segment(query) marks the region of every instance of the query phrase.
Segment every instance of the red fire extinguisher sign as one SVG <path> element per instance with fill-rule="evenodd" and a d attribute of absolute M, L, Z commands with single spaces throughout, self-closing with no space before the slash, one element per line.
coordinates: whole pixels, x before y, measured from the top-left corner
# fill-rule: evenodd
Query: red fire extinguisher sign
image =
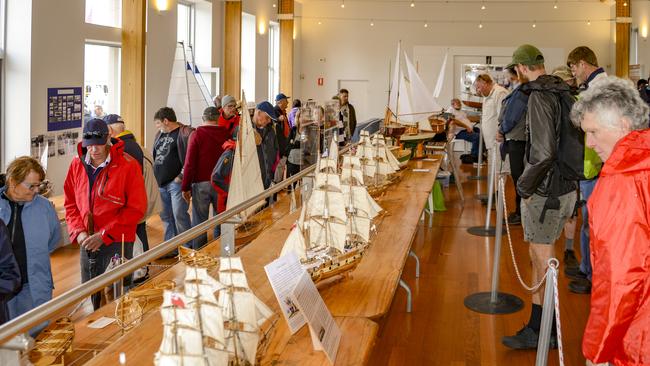
<path fill-rule="evenodd" d="M 319 77 L 317 80 L 317 85 L 319 86 L 323 86 L 324 82 L 324 78 L 323 77 Z"/>

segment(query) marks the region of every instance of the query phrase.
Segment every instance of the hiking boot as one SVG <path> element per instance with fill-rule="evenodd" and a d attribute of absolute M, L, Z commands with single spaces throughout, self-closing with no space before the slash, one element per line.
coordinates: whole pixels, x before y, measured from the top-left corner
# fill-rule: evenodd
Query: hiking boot
<path fill-rule="evenodd" d="M 464 164 L 472 164 L 478 161 L 477 157 L 472 156 L 472 155 L 467 154 L 462 156 L 461 157 L 461 162 Z"/>
<path fill-rule="evenodd" d="M 587 280 L 588 278 L 587 274 L 583 272 L 578 268 L 580 267 L 565 267 L 564 271 L 566 276 L 574 280 Z"/>
<path fill-rule="evenodd" d="M 577 268 L 579 267 L 579 263 L 575 255 L 575 254 L 574 250 L 565 250 L 564 255 L 564 262 L 565 268 L 568 267 L 572 267 Z"/>
<path fill-rule="evenodd" d="M 513 349 L 521 350 L 530 349 L 537 349 L 539 334 L 527 325 L 525 325 L 522 329 L 517 332 L 516 335 L 510 336 L 506 336 L 502 337 L 502 344 L 507 347 Z M 550 343 L 550 348 L 557 348 L 557 338 L 555 334 L 551 334 Z"/>
<path fill-rule="evenodd" d="M 521 223 L 521 217 L 519 213 L 515 212 L 514 212 L 509 215 L 508 216 L 508 223 L 514 225 L 520 225 Z"/>
<path fill-rule="evenodd" d="M 583 279 L 585 280 L 575 280 L 570 282 L 568 286 L 569 290 L 574 293 L 579 294 L 590 294 L 591 292 L 592 282 L 587 279 Z"/>

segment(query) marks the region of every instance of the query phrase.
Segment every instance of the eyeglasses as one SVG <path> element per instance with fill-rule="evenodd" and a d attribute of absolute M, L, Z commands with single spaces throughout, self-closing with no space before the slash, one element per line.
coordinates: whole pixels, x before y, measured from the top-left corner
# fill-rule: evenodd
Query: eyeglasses
<path fill-rule="evenodd" d="M 29 184 L 23 181 L 23 182 L 19 183 L 23 186 L 31 191 L 39 191 L 43 183 L 43 182 L 36 183 L 32 184 Z"/>
<path fill-rule="evenodd" d="M 94 132 L 84 132 L 82 136 L 84 140 L 85 139 L 102 138 L 103 138 L 109 135 L 105 133 L 97 131 L 92 131 Z"/>

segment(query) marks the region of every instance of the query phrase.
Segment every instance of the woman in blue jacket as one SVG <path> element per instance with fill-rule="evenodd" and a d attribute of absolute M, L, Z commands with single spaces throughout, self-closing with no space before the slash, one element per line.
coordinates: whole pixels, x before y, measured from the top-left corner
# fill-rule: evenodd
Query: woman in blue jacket
<path fill-rule="evenodd" d="M 38 194 L 41 183 L 45 176 L 44 170 L 36 160 L 30 157 L 20 157 L 13 161 L 8 167 L 5 187 L 0 188 L 0 219 L 6 224 L 21 277 L 21 286 L 15 295 L 7 304 L 10 320 L 52 299 L 53 281 L 49 254 L 56 249 L 61 240 L 60 222 L 52 205 L 48 200 Z M 30 330 L 30 335 L 35 336 L 46 326 L 46 322 Z"/>

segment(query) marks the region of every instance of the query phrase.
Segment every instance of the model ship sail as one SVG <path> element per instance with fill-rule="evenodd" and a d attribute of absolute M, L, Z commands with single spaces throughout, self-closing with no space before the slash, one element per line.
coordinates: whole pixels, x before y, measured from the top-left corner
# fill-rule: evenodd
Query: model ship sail
<path fill-rule="evenodd" d="M 156 365 L 228 365 L 229 355 L 225 347 L 224 322 L 221 309 L 212 289 L 221 287 L 216 280 L 208 275 L 205 268 L 191 267 L 186 267 L 185 292 L 181 293 L 167 291 L 163 292 L 163 303 L 161 309 L 161 316 L 163 324 L 163 337 L 159 351 L 155 355 L 154 361 Z"/>
<path fill-rule="evenodd" d="M 225 339 L 228 352 L 235 355 L 237 359 L 245 360 L 253 366 L 256 362 L 257 349 L 260 336 L 259 329 L 262 324 L 271 318 L 273 312 L 260 300 L 253 294 L 248 285 L 240 258 L 236 257 L 221 258 L 219 274 L 219 280 L 227 287 L 219 292 L 219 303 L 223 309 L 224 317 L 226 321 L 226 334 Z"/>
<path fill-rule="evenodd" d="M 404 56 L 407 71 L 405 74 L 401 68 L 401 45 L 398 44 L 396 60 L 392 78 L 388 107 L 392 115 L 396 117 L 396 122 L 403 125 L 413 127 L 417 126 L 419 130 L 428 131 L 433 131 L 428 121 L 429 116 L 436 113 L 440 113 L 442 109 L 433 97 L 420 77 L 405 51 Z"/>
<path fill-rule="evenodd" d="M 255 134 L 250 116 L 247 112 L 242 114 L 243 119 L 239 126 L 239 131 L 234 156 L 234 161 L 232 170 L 230 186 L 228 194 L 227 209 L 230 209 L 263 192 L 264 188 L 262 181 L 255 139 Z M 264 200 L 239 213 L 241 219 L 244 220 L 256 212 L 264 204 Z M 242 105 L 246 105 L 245 94 L 242 100 Z"/>
<path fill-rule="evenodd" d="M 209 94 L 205 95 L 201 85 L 203 82 L 202 78 L 198 78 L 194 72 L 193 57 L 189 51 L 189 59 L 183 43 L 178 41 L 173 64 L 167 102 L 167 106 L 173 108 L 177 116 L 178 120 L 189 123 L 193 126 L 197 126 L 202 123 L 201 117 L 204 109 L 212 104 Z"/>
<path fill-rule="evenodd" d="M 256 363 L 258 345 L 260 338 L 260 326 L 273 316 L 273 312 L 253 294 L 248 286 L 240 258 L 220 258 L 219 281 L 209 275 L 206 268 L 194 267 L 186 267 L 184 293 L 164 291 L 161 312 L 163 324 L 163 337 L 160 348 L 154 359 L 156 365 L 202 365 L 209 366 L 252 365 Z"/>

